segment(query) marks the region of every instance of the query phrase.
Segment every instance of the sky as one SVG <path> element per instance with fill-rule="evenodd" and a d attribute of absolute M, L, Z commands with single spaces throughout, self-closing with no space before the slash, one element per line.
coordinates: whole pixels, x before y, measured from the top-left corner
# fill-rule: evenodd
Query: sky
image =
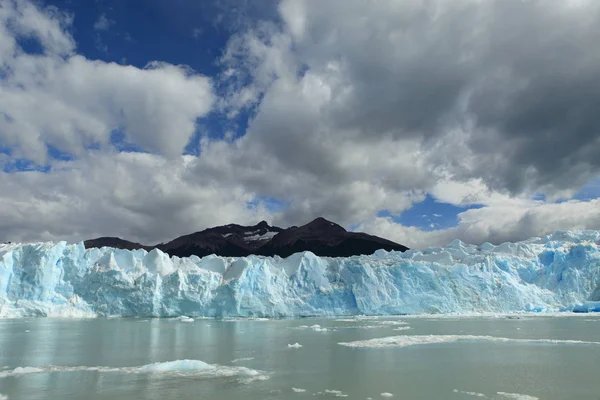
<path fill-rule="evenodd" d="M 593 0 L 296 0 L 148 1 L 0 0 L 0 241 L 77 241 L 102 236 L 118 236 L 150 245 L 213 226 L 232 223 L 253 224 L 263 220 L 282 227 L 304 224 L 321 215 L 347 228 L 382 236 L 413 248 L 440 246 L 457 239 L 470 243 L 517 241 L 563 229 L 600 229 L 600 47 L 600 2 Z"/>

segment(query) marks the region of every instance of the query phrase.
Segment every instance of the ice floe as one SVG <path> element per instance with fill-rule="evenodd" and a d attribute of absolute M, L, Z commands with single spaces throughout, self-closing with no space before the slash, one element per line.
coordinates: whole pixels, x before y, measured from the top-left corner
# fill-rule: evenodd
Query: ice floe
<path fill-rule="evenodd" d="M 464 391 L 456 389 L 454 389 L 453 392 L 470 396 L 478 397 L 482 398 L 486 398 L 487 397 L 485 394 L 471 391 Z"/>
<path fill-rule="evenodd" d="M 52 365 L 41 367 L 26 366 L 0 372 L 0 378 L 15 377 L 32 374 L 76 372 L 81 371 L 87 372 L 108 373 L 145 374 L 172 376 L 170 375 L 207 377 L 236 377 L 243 378 L 243 382 L 251 382 L 255 380 L 264 380 L 269 378 L 264 372 L 244 367 L 215 365 L 206 363 L 199 360 L 176 360 L 167 362 L 158 362 L 135 367 L 75 366 L 58 366 Z"/>
<path fill-rule="evenodd" d="M 497 392 L 497 394 L 505 398 L 519 400 L 539 400 L 539 398 L 537 397 L 523 394 L 517 393 Z"/>
<path fill-rule="evenodd" d="M 365 348 L 405 347 L 420 345 L 435 344 L 465 341 L 488 341 L 508 343 L 531 343 L 554 344 L 585 345 L 600 345 L 600 342 L 589 341 L 571 340 L 543 339 L 518 339 L 502 337 L 470 335 L 403 335 L 348 342 L 340 342 L 339 345 L 350 347 Z"/>

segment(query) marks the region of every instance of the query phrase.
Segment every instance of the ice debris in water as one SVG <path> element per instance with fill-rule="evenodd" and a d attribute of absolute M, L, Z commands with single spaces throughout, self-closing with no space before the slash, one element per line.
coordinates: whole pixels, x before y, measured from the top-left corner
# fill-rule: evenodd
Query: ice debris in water
<path fill-rule="evenodd" d="M 485 398 L 487 397 L 485 394 L 476 392 L 466 391 L 461 391 L 457 389 L 454 389 L 453 392 L 470 396 Z"/>
<path fill-rule="evenodd" d="M 502 396 L 502 397 L 511 399 L 520 400 L 539 400 L 539 398 L 538 397 L 521 394 L 517 393 L 497 392 L 497 394 Z"/>
<path fill-rule="evenodd" d="M 0 393 L 0 400 L 9 400 L 8 396 Z"/>
<path fill-rule="evenodd" d="M 238 363 L 248 361 L 254 360 L 254 357 L 247 357 L 243 358 L 238 358 L 231 361 L 231 363 Z"/>
<path fill-rule="evenodd" d="M 342 391 L 336 390 L 332 390 L 327 389 L 324 393 L 330 395 L 332 395 L 338 397 L 348 397 L 348 395 L 343 393 Z"/>
<path fill-rule="evenodd" d="M 404 321 L 396 321 L 384 320 L 386 321 L 381 321 L 377 323 L 380 325 L 390 325 L 394 326 L 401 325 L 407 325 L 408 323 Z"/>
<path fill-rule="evenodd" d="M 401 336 L 395 336 L 348 342 L 341 342 L 337 344 L 348 347 L 367 348 L 404 347 L 419 345 L 447 343 L 462 341 L 487 341 L 509 343 L 530 343 L 553 344 L 582 345 L 600 345 L 600 342 L 589 341 L 571 340 L 543 339 L 517 339 L 501 337 L 469 335 L 416 335 L 412 336 L 406 335 Z"/>
<path fill-rule="evenodd" d="M 293 391 L 297 393 L 302 393 L 307 391 L 305 389 L 297 388 L 292 388 Z"/>
<path fill-rule="evenodd" d="M 301 348 L 302 346 L 302 345 L 298 343 L 293 343 L 295 344 L 288 344 L 288 348 Z"/>
<path fill-rule="evenodd" d="M 18 367 L 12 370 L 4 371 L 0 371 L 0 378 L 33 374 L 63 372 L 72 372 L 81 371 L 107 373 L 115 372 L 133 374 L 172 375 L 186 375 L 204 377 L 235 377 L 244 378 L 243 381 L 248 383 L 257 380 L 263 380 L 268 379 L 267 375 L 260 371 L 251 369 L 244 367 L 233 367 L 208 364 L 199 360 L 176 360 L 167 362 L 159 362 L 136 367 L 113 367 L 63 366 L 29 367 Z"/>
<path fill-rule="evenodd" d="M 409 314 L 544 312 L 565 311 L 585 312 L 600 311 L 600 231 L 559 231 L 554 234 L 517 243 L 470 245 L 455 240 L 446 247 L 401 252 L 379 252 L 375 255 L 340 258 L 319 257 L 310 252 L 297 253 L 287 258 L 254 256 L 235 258 L 214 256 L 181 258 L 169 256 L 159 250 L 85 249 L 83 243 L 70 245 L 66 243 L 0 244 L 0 317 L 56 316 L 61 317 L 127 316 L 150 317 L 288 317 L 311 316 Z"/>
<path fill-rule="evenodd" d="M 297 327 L 300 329 L 311 329 L 316 332 L 326 332 L 330 330 L 328 328 L 324 328 L 317 324 L 315 324 L 311 326 L 303 325 Z"/>
<path fill-rule="evenodd" d="M 389 398 L 393 397 L 393 394 L 388 392 L 384 392 L 380 394 L 381 396 L 382 397 Z"/>
<path fill-rule="evenodd" d="M 392 329 L 395 331 L 400 331 L 409 330 L 413 329 L 409 326 L 401 326 L 403 327 L 399 327 Z"/>

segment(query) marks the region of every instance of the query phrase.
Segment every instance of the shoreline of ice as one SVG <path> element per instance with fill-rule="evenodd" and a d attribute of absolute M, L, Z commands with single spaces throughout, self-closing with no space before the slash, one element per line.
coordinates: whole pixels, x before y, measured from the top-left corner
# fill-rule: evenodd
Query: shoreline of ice
<path fill-rule="evenodd" d="M 600 231 L 560 231 L 551 235 L 517 243 L 468 245 L 456 240 L 443 248 L 397 252 L 376 251 L 373 255 L 344 258 L 319 257 L 309 252 L 295 254 L 287 258 L 255 256 L 232 258 L 215 256 L 182 258 L 170 257 L 158 250 L 85 249 L 82 243 L 70 245 L 65 242 L 28 244 L 0 244 L 0 318 L 44 317 L 63 318 L 130 317 L 172 317 L 233 319 L 351 317 L 359 315 L 380 316 L 400 316 L 404 318 L 447 318 L 494 315 L 579 315 L 600 311 Z"/>
<path fill-rule="evenodd" d="M 454 313 L 442 314 L 393 314 L 369 315 L 368 317 L 374 319 L 396 318 L 409 319 L 486 319 L 507 319 L 542 318 L 580 317 L 585 319 L 592 317 L 600 319 L 600 312 L 594 311 L 586 313 L 564 311 L 552 312 L 537 312 L 518 311 L 506 313 L 472 313 L 458 314 Z M 248 317 L 210 317 L 196 316 L 190 319 L 195 320 L 190 322 L 206 320 L 210 321 L 233 322 L 251 322 L 292 321 L 328 320 L 339 322 L 339 318 L 344 318 L 344 322 L 362 322 L 360 318 L 354 319 L 350 319 L 355 316 L 341 315 L 332 315 L 330 316 L 299 316 L 277 317 L 264 317 L 260 318 Z M 88 316 L 81 317 L 59 316 L 0 316 L 0 321 L 20 321 L 24 319 L 37 319 L 39 318 L 61 320 L 89 320 L 104 319 L 137 320 L 141 322 L 151 320 L 160 320 L 186 322 L 180 320 L 181 316 L 127 316 L 99 315 L 95 314 Z M 357 317 L 365 317 L 362 315 L 357 315 Z"/>

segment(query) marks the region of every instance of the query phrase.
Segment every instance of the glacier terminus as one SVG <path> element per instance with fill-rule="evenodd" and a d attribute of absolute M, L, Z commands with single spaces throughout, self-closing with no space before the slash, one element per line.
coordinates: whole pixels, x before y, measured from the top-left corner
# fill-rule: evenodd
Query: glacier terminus
<path fill-rule="evenodd" d="M 135 317 L 291 317 L 402 314 L 549 312 L 564 311 L 587 312 L 600 311 L 600 231 L 558 231 L 550 235 L 516 243 L 469 245 L 456 240 L 445 247 L 401 252 L 376 251 L 373 255 L 342 258 L 319 257 L 309 252 L 297 253 L 286 258 L 257 256 L 235 258 L 214 256 L 178 258 L 171 257 L 159 250 L 85 249 L 83 243 L 0 244 L 0 317 L 11 318 L 38 316 L 55 317 L 87 317 L 106 316 Z"/>

